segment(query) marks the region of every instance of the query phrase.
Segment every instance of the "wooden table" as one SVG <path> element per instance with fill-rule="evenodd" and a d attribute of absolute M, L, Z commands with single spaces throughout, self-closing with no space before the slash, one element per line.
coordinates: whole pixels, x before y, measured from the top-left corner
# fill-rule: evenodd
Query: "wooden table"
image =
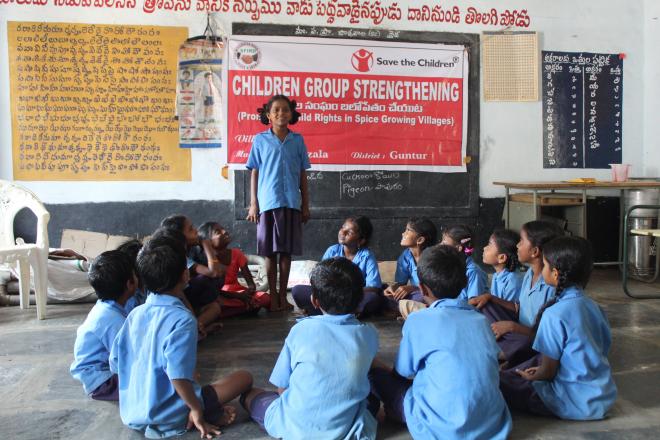
<path fill-rule="evenodd" d="M 633 189 L 660 188 L 660 179 L 656 180 L 636 180 L 632 179 L 624 182 L 598 181 L 592 183 L 582 182 L 557 181 L 521 182 L 513 182 L 497 181 L 492 184 L 505 186 L 505 208 L 504 213 L 505 227 L 509 228 L 510 222 L 510 212 L 511 190 L 532 192 L 531 202 L 533 211 L 536 214 L 538 208 L 539 198 L 542 195 L 559 191 L 579 191 L 581 196 L 578 200 L 573 200 L 568 204 L 561 206 L 576 206 L 580 208 L 582 217 L 582 223 L 579 235 L 586 238 L 586 224 L 587 212 L 586 208 L 587 198 L 587 191 L 592 190 L 615 189 L 620 190 L 620 207 L 621 213 L 619 225 L 619 261 L 608 264 L 621 264 L 622 249 L 621 246 L 623 234 L 624 210 L 624 202 L 623 191 Z"/>

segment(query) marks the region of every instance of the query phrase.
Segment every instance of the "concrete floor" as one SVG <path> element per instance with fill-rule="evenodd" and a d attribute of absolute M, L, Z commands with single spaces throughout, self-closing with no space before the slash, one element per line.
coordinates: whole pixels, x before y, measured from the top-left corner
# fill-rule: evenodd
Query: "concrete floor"
<path fill-rule="evenodd" d="M 0 308 L 0 439 L 141 439 L 142 435 L 123 426 L 116 404 L 92 401 L 83 394 L 82 388 L 68 373 L 76 330 L 91 307 L 91 303 L 70 305 L 49 305 L 47 321 L 37 321 L 34 308 L 27 310 L 11 307 Z M 607 311 L 612 328 L 613 344 L 610 358 L 619 392 L 619 397 L 607 420 L 594 422 L 570 422 L 532 416 L 520 413 L 514 414 L 513 439 L 631 439 L 660 438 L 660 300 L 628 300 L 622 292 L 617 271 L 599 269 L 594 272 L 588 291 Z M 200 342 L 198 362 L 203 384 L 212 381 L 235 369 L 246 369 L 252 372 L 257 386 L 265 386 L 284 339 L 295 320 L 294 315 L 264 314 L 256 318 L 228 320 L 222 333 Z M 393 360 L 400 336 L 400 323 L 380 319 L 373 322 L 379 330 L 382 357 Z M 237 423 L 223 430 L 223 439 L 268 439 L 240 409 Z M 379 428 L 379 439 L 410 439 L 405 427 L 387 423 Z M 199 438 L 198 434 L 190 433 L 183 437 L 189 439 Z M 654 291 L 647 286 L 640 286 L 643 290 Z M 654 290 L 660 294 L 660 282 Z"/>

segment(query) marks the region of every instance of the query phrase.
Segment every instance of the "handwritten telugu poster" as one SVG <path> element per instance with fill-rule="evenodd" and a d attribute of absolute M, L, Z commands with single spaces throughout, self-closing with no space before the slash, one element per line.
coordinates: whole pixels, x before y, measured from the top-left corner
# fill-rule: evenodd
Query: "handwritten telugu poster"
<path fill-rule="evenodd" d="M 254 135 L 266 129 L 254 111 L 275 94 L 284 94 L 297 101 L 301 117 L 292 130 L 303 133 L 313 167 L 322 170 L 402 170 L 464 172 L 467 133 L 468 59 L 462 45 L 428 44 L 290 37 L 241 37 L 230 40 L 228 51 L 228 161 L 237 166 L 246 163 Z"/>
<path fill-rule="evenodd" d="M 13 163 L 13 175 L 15 180 L 123 180 L 169 181 L 191 179 L 190 151 L 178 148 L 178 126 L 173 116 L 176 81 L 178 43 L 187 37 L 187 28 L 53 23 L 8 22 Z"/>
<path fill-rule="evenodd" d="M 623 59 L 616 54 L 578 53 L 570 52 L 549 52 L 543 51 L 543 72 L 542 89 L 544 134 L 543 141 L 543 168 L 609 168 L 610 163 L 622 163 Z"/>

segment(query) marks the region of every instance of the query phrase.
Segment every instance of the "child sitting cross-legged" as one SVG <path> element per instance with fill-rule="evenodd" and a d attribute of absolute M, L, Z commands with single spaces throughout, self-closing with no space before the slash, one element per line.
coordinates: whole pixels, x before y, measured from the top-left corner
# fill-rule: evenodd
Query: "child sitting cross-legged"
<path fill-rule="evenodd" d="M 83 324 L 78 328 L 74 349 L 74 360 L 70 368 L 71 375 L 81 382 L 86 393 L 94 400 L 118 400 L 118 385 L 117 376 L 110 371 L 109 356 L 113 341 L 123 325 L 128 313 L 125 308 L 126 303 L 135 293 L 138 282 L 135 274 L 134 265 L 129 256 L 117 250 L 103 252 L 92 262 L 88 274 L 88 279 L 99 299 L 89 313 Z"/>
<path fill-rule="evenodd" d="M 498 363 L 498 348 L 486 318 L 458 295 L 467 284 L 466 265 L 458 250 L 445 244 L 425 249 L 417 267 L 421 290 L 428 307 L 410 315 L 404 325 L 399 349 L 393 371 L 380 361 L 376 360 L 369 376 L 375 397 L 383 402 L 386 416 L 391 419 L 406 424 L 414 439 L 505 439 L 511 430 L 511 417 L 499 388 Z"/>
<path fill-rule="evenodd" d="M 273 437 L 287 439 L 354 439 L 367 440 L 376 438 L 376 421 L 367 408 L 367 400 L 370 390 L 368 371 L 378 348 L 378 334 L 373 326 L 359 322 L 354 314 L 363 296 L 364 279 L 359 268 L 344 257 L 337 257 L 321 261 L 311 272 L 312 302 L 324 314 L 301 319 L 290 331 L 270 378 L 271 383 L 279 388 L 277 392 L 253 389 L 241 402 L 252 418 Z"/>
<path fill-rule="evenodd" d="M 137 266 L 142 282 L 150 292 L 144 305 L 136 308 L 131 312 L 113 344 L 110 357 L 111 370 L 117 373 L 120 385 L 119 395 L 121 420 L 130 428 L 143 431 L 148 438 L 162 438 L 181 434 L 194 426 L 206 438 L 220 434 L 219 427 L 235 420 L 235 409 L 224 404 L 250 389 L 252 384 L 252 376 L 247 371 L 236 371 L 217 382 L 202 387 L 196 382 L 195 371 L 197 352 L 197 320 L 184 303 L 185 297 L 183 291 L 189 279 L 184 245 L 178 240 L 161 237 L 147 243 L 138 255 Z"/>

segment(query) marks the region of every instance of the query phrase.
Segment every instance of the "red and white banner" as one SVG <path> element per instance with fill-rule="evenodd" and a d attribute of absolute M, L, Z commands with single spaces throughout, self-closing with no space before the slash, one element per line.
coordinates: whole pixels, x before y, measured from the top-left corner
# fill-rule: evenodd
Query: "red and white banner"
<path fill-rule="evenodd" d="M 298 123 L 290 128 L 304 136 L 313 168 L 320 170 L 403 170 L 465 172 L 465 159 L 467 131 L 468 57 L 462 45 L 400 43 L 373 41 L 286 37 L 241 37 L 229 41 L 227 124 L 228 136 L 228 162 L 236 167 L 246 162 L 254 135 L 266 129 L 255 112 L 274 94 L 283 94 L 297 101 L 301 117 Z"/>

